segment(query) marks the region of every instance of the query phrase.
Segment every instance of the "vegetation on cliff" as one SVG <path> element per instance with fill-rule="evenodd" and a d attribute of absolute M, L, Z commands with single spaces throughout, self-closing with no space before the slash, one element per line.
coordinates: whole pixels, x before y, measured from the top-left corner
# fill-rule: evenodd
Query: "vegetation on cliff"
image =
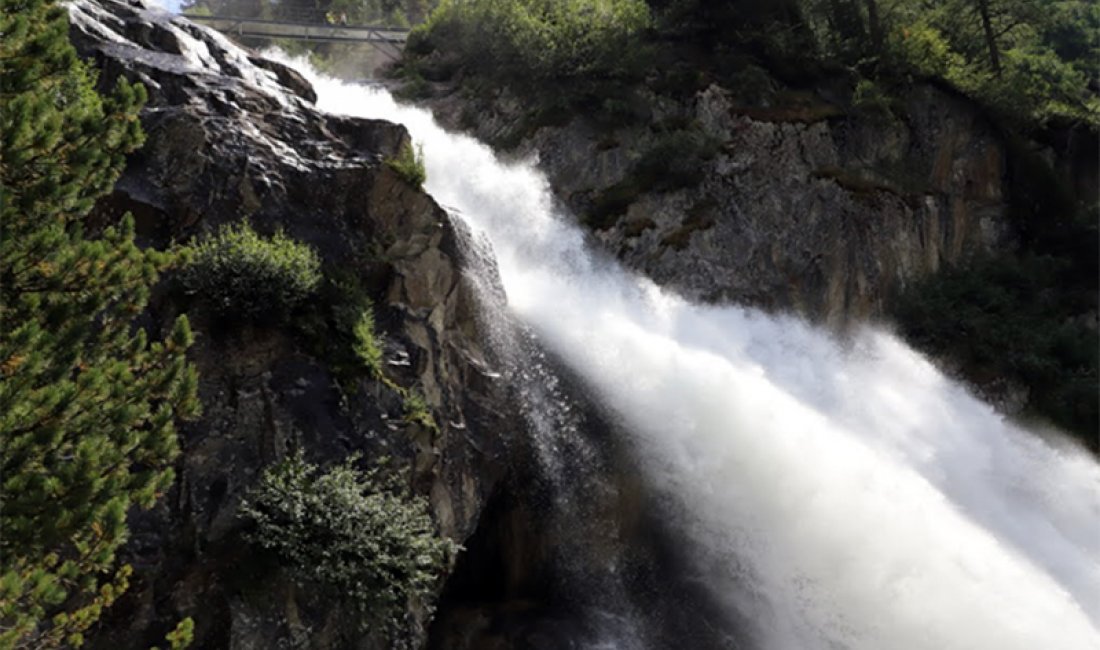
<path fill-rule="evenodd" d="M 116 552 L 129 536 L 125 518 L 132 505 L 150 507 L 173 481 L 172 460 L 179 454 L 175 422 L 197 414 L 196 373 L 185 356 L 192 339 L 187 319 L 181 316 L 172 326 L 134 319 L 143 313 L 159 273 L 174 263 L 174 255 L 136 247 L 132 218 L 87 221 L 94 202 L 110 190 L 128 154 L 144 139 L 136 116 L 146 97 L 142 87 L 121 82 L 104 98 L 95 92 L 96 74 L 78 59 L 69 41 L 65 10 L 50 0 L 4 0 L 0 22 L 0 216 L 0 519 L 0 648 L 46 648 L 81 644 L 84 633 L 128 586 L 129 566 L 116 566 Z"/>
<path fill-rule="evenodd" d="M 249 540 L 274 553 L 299 581 L 317 584 L 354 606 L 363 616 L 363 626 L 394 632 L 403 629 L 408 600 L 429 597 L 457 548 L 448 538 L 437 536 L 425 499 L 406 494 L 396 476 L 385 476 L 379 467 L 364 471 L 357 468 L 355 457 L 324 471 L 305 461 L 299 452 L 268 469 L 242 505 L 241 514 L 252 526 Z"/>
<path fill-rule="evenodd" d="M 413 31 L 408 48 L 413 54 L 428 54 L 440 47 L 453 54 L 466 72 L 490 77 L 501 82 L 529 86 L 553 81 L 574 83 L 589 78 L 636 78 L 646 72 L 636 66 L 644 59 L 640 54 L 640 34 L 652 24 L 648 6 L 640 0 L 609 0 L 602 2 L 575 0 L 552 2 L 541 0 L 520 0 L 500 2 L 444 0 L 427 22 Z"/>
<path fill-rule="evenodd" d="M 628 0 L 551 2 L 543 0 L 518 0 L 506 2 L 444 0 L 428 19 L 410 34 L 401 74 L 413 82 L 410 93 L 415 94 L 418 82 L 424 79 L 436 81 L 461 73 L 473 88 L 504 86 L 531 100 L 528 121 L 535 125 L 554 121 L 559 116 L 579 113 L 611 118 L 630 109 L 625 98 L 647 77 L 652 56 L 643 36 L 652 25 L 652 15 L 643 0 Z"/>
<path fill-rule="evenodd" d="M 268 237 L 261 236 L 247 222 L 234 225 L 227 225 L 197 241 L 190 248 L 188 261 L 181 271 L 181 281 L 186 290 L 194 295 L 216 313 L 246 319 L 262 318 L 268 320 L 285 318 L 292 310 L 317 291 L 322 279 L 320 258 L 312 248 L 291 239 L 279 231 Z"/>
<path fill-rule="evenodd" d="M 415 151 L 411 143 L 405 143 L 396 156 L 386 160 L 385 164 L 409 184 L 418 189 L 422 188 L 423 184 L 427 179 L 422 146 L 418 146 Z"/>

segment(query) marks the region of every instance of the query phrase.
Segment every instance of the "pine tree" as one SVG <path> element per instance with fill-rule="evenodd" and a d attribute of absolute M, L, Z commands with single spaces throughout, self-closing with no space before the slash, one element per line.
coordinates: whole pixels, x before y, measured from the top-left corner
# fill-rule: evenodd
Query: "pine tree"
<path fill-rule="evenodd" d="M 145 99 L 144 88 L 120 80 L 109 97 L 95 93 L 96 73 L 79 60 L 69 40 L 67 15 L 54 0 L 0 0 L 0 367 L 0 648 L 44 648 L 81 644 L 82 634 L 126 587 L 129 567 L 116 567 L 115 553 L 127 537 L 126 514 L 132 505 L 150 506 L 172 481 L 171 460 L 178 454 L 175 420 L 197 414 L 196 373 L 184 356 L 192 340 L 186 319 L 180 318 L 164 341 L 149 342 L 145 331 L 134 326 L 134 318 L 145 310 L 150 287 L 173 258 L 169 254 L 139 249 L 133 241 L 133 222 L 128 216 L 110 227 L 94 228 L 84 220 L 96 199 L 109 191 L 121 170 L 125 154 L 141 144 L 143 136 L 136 116 Z"/>

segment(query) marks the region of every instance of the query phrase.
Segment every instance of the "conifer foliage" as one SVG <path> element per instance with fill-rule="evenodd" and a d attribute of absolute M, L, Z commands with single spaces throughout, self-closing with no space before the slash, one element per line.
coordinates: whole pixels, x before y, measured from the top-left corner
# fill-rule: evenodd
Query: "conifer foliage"
<path fill-rule="evenodd" d="M 151 342 L 133 320 L 145 310 L 150 287 L 173 259 L 169 254 L 137 248 L 130 217 L 97 229 L 84 222 L 95 200 L 109 190 L 122 169 L 125 154 L 140 145 L 143 137 L 137 115 L 145 99 L 144 88 L 119 80 L 113 93 L 103 98 L 95 92 L 96 74 L 78 58 L 68 39 L 66 11 L 52 0 L 0 0 L 0 389 L 0 649 L 80 646 L 83 634 L 126 587 L 129 567 L 115 567 L 115 553 L 127 536 L 126 513 L 133 504 L 149 507 L 174 478 L 169 463 L 177 455 L 176 420 L 197 414 L 196 373 L 184 356 L 192 340 L 187 321 L 181 317 L 164 340 Z"/>

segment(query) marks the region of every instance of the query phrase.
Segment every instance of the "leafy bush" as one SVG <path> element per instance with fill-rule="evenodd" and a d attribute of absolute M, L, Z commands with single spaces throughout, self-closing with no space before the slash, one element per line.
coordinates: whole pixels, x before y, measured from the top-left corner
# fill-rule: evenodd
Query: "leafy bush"
<path fill-rule="evenodd" d="M 183 650 L 189 647 L 193 641 L 194 625 L 193 619 L 188 617 L 181 620 L 173 630 L 166 635 L 165 639 L 168 643 L 169 650 Z M 160 650 L 159 646 L 154 646 L 149 650 Z"/>
<path fill-rule="evenodd" d="M 373 310 L 368 306 L 361 310 L 352 331 L 353 337 L 352 349 L 359 361 L 377 378 L 382 378 L 383 351 L 376 335 Z"/>
<path fill-rule="evenodd" d="M 423 148 L 420 144 L 414 152 L 411 143 L 405 143 L 397 155 L 386 160 L 386 165 L 392 169 L 407 182 L 418 189 L 422 187 L 427 177 L 423 156 Z"/>
<path fill-rule="evenodd" d="M 458 547 L 448 539 L 436 534 L 425 499 L 408 495 L 398 488 L 396 477 L 383 478 L 378 468 L 362 472 L 355 467 L 355 457 L 325 471 L 305 461 L 300 452 L 268 469 L 242 504 L 240 514 L 254 526 L 248 537 L 249 541 L 273 552 L 297 580 L 322 585 L 364 614 L 363 626 L 393 632 L 401 628 L 408 600 L 427 597 Z"/>
<path fill-rule="evenodd" d="M 868 79 L 861 79 L 854 89 L 851 101 L 854 108 L 870 115 L 888 116 L 892 114 L 891 105 L 892 101 L 890 95 L 879 85 Z"/>
<path fill-rule="evenodd" d="M 181 275 L 181 281 L 188 292 L 196 295 L 216 313 L 250 319 L 273 316 L 282 317 L 316 291 L 322 279 L 319 256 L 310 246 L 292 240 L 279 231 L 269 238 L 257 234 L 248 223 L 226 226 L 193 244 L 190 258 Z"/>
<path fill-rule="evenodd" d="M 422 394 L 415 389 L 401 389 L 403 400 L 404 419 L 406 423 L 418 424 L 428 429 L 437 430 L 437 425 L 432 415 L 426 400 Z"/>
<path fill-rule="evenodd" d="M 375 327 L 373 302 L 368 288 L 364 284 L 364 270 L 345 267 L 326 269 L 324 279 L 315 296 L 295 314 L 293 326 L 309 353 L 323 361 L 340 382 L 348 386 L 367 374 L 376 379 L 383 379 L 383 346 Z"/>

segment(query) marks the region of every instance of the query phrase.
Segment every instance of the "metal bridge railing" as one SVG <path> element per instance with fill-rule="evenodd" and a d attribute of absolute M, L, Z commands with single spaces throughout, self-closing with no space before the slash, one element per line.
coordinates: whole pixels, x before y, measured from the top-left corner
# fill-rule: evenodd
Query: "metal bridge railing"
<path fill-rule="evenodd" d="M 180 15 L 192 20 L 238 20 L 262 23 L 281 23 L 324 26 L 366 28 L 398 32 L 409 32 L 409 27 L 392 26 L 377 22 L 365 22 L 352 16 L 347 16 L 339 12 L 327 11 L 311 8 L 278 7 L 261 15 L 248 16 L 240 15 L 190 15 L 185 12 Z"/>

